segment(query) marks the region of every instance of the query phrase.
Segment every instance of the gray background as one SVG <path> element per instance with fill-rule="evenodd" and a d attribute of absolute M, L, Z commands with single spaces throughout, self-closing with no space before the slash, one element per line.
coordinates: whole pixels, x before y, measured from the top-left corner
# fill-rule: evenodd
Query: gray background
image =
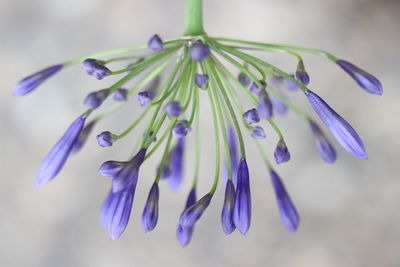
<path fill-rule="evenodd" d="M 219 221 L 223 189 L 219 188 L 217 196 L 197 226 L 191 244 L 183 250 L 175 239 L 175 227 L 191 181 L 176 195 L 162 183 L 159 224 L 154 232 L 145 235 L 140 228 L 140 214 L 154 175 L 155 162 L 143 165 L 130 223 L 123 237 L 112 242 L 98 224 L 98 211 L 109 186 L 108 180 L 96 174 L 99 163 L 109 159 L 125 159 L 135 141 L 134 134 L 111 149 L 100 149 L 92 137 L 84 152 L 71 159 L 56 180 L 39 190 L 34 187 L 34 178 L 38 165 L 72 120 L 83 110 L 82 100 L 89 91 L 110 85 L 111 81 L 98 82 L 84 74 L 79 66 L 66 70 L 28 97 L 21 99 L 12 98 L 10 94 L 16 83 L 24 76 L 53 63 L 93 52 L 145 43 L 152 34 L 159 33 L 164 39 L 179 37 L 183 30 L 185 1 L 91 0 L 0 0 L 0 168 L 0 266 L 14 267 L 75 266 L 316 266 L 372 266 L 400 266 L 400 217 L 398 208 L 400 201 L 399 162 L 400 130 L 398 101 L 400 1 L 346 0 L 331 1 L 301 0 L 260 1 L 205 0 L 205 27 L 210 35 L 323 48 L 364 68 L 379 77 L 385 88 L 384 96 L 376 97 L 365 93 L 341 70 L 323 58 L 310 55 L 305 56 L 306 66 L 312 78 L 311 88 L 322 96 L 357 129 L 365 142 L 370 158 L 364 162 L 348 155 L 338 147 L 338 162 L 332 166 L 324 164 L 317 155 L 307 125 L 293 114 L 278 120 L 292 152 L 292 162 L 276 168 L 284 179 L 303 221 L 297 234 L 289 234 L 280 223 L 267 172 L 250 141 L 248 150 L 254 209 L 251 229 L 245 238 L 237 232 L 230 236 L 223 235 Z M 136 105 L 132 106 L 97 127 L 96 132 L 107 130 L 118 132 L 126 127 L 139 110 Z M 206 192 L 212 181 L 213 159 L 211 146 L 204 145 L 200 192 Z M 263 57 L 291 71 L 294 67 L 293 61 L 266 53 Z M 202 121 L 205 145 L 212 142 L 209 115 L 206 109 Z M 191 176 L 193 150 L 190 145 L 186 170 L 189 180 Z M 270 156 L 276 139 L 269 129 L 267 143 Z M 299 94 L 292 94 L 297 103 L 310 111 L 305 99 Z"/>

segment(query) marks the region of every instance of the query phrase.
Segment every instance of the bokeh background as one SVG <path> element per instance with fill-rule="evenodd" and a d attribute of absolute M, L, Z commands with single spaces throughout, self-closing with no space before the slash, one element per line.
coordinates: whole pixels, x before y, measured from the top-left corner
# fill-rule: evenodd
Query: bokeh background
<path fill-rule="evenodd" d="M 28 97 L 20 99 L 11 97 L 11 91 L 21 78 L 50 64 L 93 52 L 145 43 L 156 32 L 165 39 L 179 37 L 183 30 L 185 0 L 115 0 L 0 0 L 0 266 L 8 267 L 169 266 L 262 266 L 353 267 L 400 266 L 400 163 L 399 53 L 400 29 L 400 0 L 339 0 L 335 1 L 305 0 L 233 0 L 205 1 L 205 27 L 210 35 L 231 37 L 276 43 L 285 43 L 326 49 L 341 58 L 347 59 L 375 74 L 383 82 L 385 93 L 380 97 L 366 94 L 337 66 L 318 56 L 305 55 L 305 62 L 312 79 L 310 87 L 322 96 L 354 126 L 363 138 L 370 158 L 365 162 L 352 157 L 337 146 L 338 159 L 335 165 L 324 164 L 319 158 L 307 125 L 293 114 L 278 119 L 292 153 L 292 161 L 276 168 L 283 178 L 301 215 L 302 222 L 297 234 L 291 234 L 281 225 L 266 169 L 250 141 L 248 150 L 254 211 L 251 230 L 245 237 L 236 232 L 230 236 L 224 236 L 219 222 L 223 190 L 221 185 L 212 204 L 196 227 L 192 243 L 184 250 L 175 239 L 176 224 L 190 185 L 193 148 L 189 146 L 186 171 L 188 179 L 180 193 L 171 193 L 164 183 L 161 187 L 160 220 L 155 232 L 143 234 L 140 227 L 140 215 L 154 175 L 155 162 L 143 166 L 129 226 L 120 240 L 112 241 L 98 223 L 98 213 L 110 182 L 97 174 L 98 164 L 109 159 L 126 159 L 134 143 L 137 132 L 109 149 L 100 149 L 92 136 L 83 152 L 71 158 L 57 179 L 39 190 L 34 185 L 35 174 L 42 159 L 72 121 L 83 109 L 82 100 L 88 92 L 111 85 L 112 79 L 99 82 L 84 74 L 79 66 L 65 70 Z M 211 184 L 213 164 L 210 116 L 205 109 L 202 124 L 204 138 L 200 194 L 206 191 Z M 95 131 L 108 130 L 119 132 L 140 112 L 134 103 L 128 108 L 106 120 Z M 266 53 L 263 57 L 291 71 L 296 64 L 286 57 Z M 311 111 L 303 96 L 298 93 L 289 95 L 307 111 Z M 271 156 L 276 139 L 269 129 L 267 147 Z"/>

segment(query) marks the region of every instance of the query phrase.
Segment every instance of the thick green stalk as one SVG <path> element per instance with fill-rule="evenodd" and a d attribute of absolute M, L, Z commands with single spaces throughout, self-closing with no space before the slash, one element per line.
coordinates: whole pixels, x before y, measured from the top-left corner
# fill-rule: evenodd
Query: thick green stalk
<path fill-rule="evenodd" d="M 184 35 L 186 36 L 190 36 L 205 35 L 205 32 L 203 28 L 203 1 L 201 0 L 187 0 L 187 7 L 186 22 L 186 26 Z"/>

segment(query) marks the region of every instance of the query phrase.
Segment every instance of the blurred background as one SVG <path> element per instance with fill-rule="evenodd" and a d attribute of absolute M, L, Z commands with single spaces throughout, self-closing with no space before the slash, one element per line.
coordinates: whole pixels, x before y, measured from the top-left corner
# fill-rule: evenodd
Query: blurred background
<path fill-rule="evenodd" d="M 56 180 L 39 190 L 34 185 L 35 174 L 41 161 L 72 121 L 84 110 L 82 102 L 88 92 L 111 85 L 112 79 L 100 82 L 84 74 L 80 66 L 66 69 L 28 97 L 18 99 L 11 97 L 11 91 L 21 78 L 51 64 L 93 52 L 146 43 L 150 36 L 157 32 L 163 39 L 178 38 L 183 31 L 185 1 L 93 0 L 0 0 L 0 165 L 0 266 L 8 267 L 167 266 L 262 266 L 353 267 L 400 266 L 400 178 L 400 133 L 399 82 L 400 0 L 339 0 L 335 1 L 305 0 L 233 0 L 205 1 L 205 27 L 209 35 L 322 48 L 365 69 L 378 77 L 384 85 L 384 95 L 380 97 L 366 94 L 339 68 L 325 59 L 314 55 L 304 55 L 305 63 L 312 80 L 310 87 L 319 94 L 350 122 L 363 138 L 370 158 L 366 162 L 352 157 L 337 145 L 338 159 L 335 165 L 326 165 L 318 156 L 307 124 L 293 114 L 276 119 L 284 132 L 292 157 L 292 161 L 276 168 L 284 180 L 301 216 L 301 226 L 295 235 L 286 231 L 280 221 L 268 174 L 251 141 L 248 147 L 253 203 L 252 227 L 245 237 L 236 232 L 226 237 L 220 226 L 223 186 L 217 190 L 217 195 L 203 217 L 197 224 L 191 244 L 184 250 L 175 239 L 175 229 L 189 189 L 193 162 L 193 143 L 188 143 L 186 167 L 187 181 L 179 193 L 171 193 L 165 184 L 161 184 L 160 218 L 156 230 L 145 235 L 140 229 L 140 216 L 155 173 L 156 159 L 142 167 L 130 222 L 123 236 L 112 242 L 98 222 L 99 209 L 109 187 L 109 181 L 97 174 L 98 165 L 109 159 L 125 160 L 134 144 L 136 132 L 109 149 L 99 149 L 93 136 L 83 151 L 70 159 Z M 120 133 L 140 111 L 134 100 L 125 110 L 107 119 L 95 129 L 95 133 L 107 130 Z M 210 188 L 214 165 L 212 145 L 203 147 L 200 195 Z M 263 58 L 293 72 L 296 63 L 287 57 L 265 53 Z M 206 109 L 202 120 L 204 145 L 213 142 L 210 117 Z M 287 93 L 307 111 L 312 112 L 301 93 Z M 267 150 L 271 156 L 276 140 L 272 131 L 268 130 Z"/>

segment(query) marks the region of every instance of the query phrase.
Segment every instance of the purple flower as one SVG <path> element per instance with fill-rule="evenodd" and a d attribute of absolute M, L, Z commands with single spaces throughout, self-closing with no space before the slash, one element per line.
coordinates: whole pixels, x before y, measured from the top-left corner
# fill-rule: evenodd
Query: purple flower
<path fill-rule="evenodd" d="M 153 183 L 146 202 L 145 207 L 142 214 L 141 221 L 142 229 L 145 233 L 153 230 L 157 224 L 158 218 L 159 188 L 157 183 Z"/>
<path fill-rule="evenodd" d="M 250 191 L 249 174 L 247 164 L 245 159 L 241 158 L 239 165 L 237 176 L 237 185 L 235 198 L 233 219 L 236 227 L 242 235 L 246 234 L 250 226 L 251 220 L 251 198 Z"/>
<path fill-rule="evenodd" d="M 296 79 L 303 83 L 304 85 L 308 85 L 310 81 L 310 77 L 309 76 L 305 70 L 304 64 L 303 61 L 299 61 L 297 67 L 296 74 L 295 72 Z"/>
<path fill-rule="evenodd" d="M 209 54 L 210 53 L 210 49 L 208 45 L 205 44 L 200 41 L 197 41 L 190 46 L 190 52 L 189 50 L 190 58 L 193 60 L 197 61 L 201 61 L 205 59 Z"/>
<path fill-rule="evenodd" d="M 182 138 L 186 136 L 191 130 L 191 128 L 188 121 L 186 120 L 182 120 L 175 125 L 172 130 L 173 134 L 176 138 Z"/>
<path fill-rule="evenodd" d="M 109 230 L 110 239 L 114 240 L 120 237 L 124 231 L 129 221 L 133 201 L 134 197 L 135 185 L 131 184 L 130 186 L 123 190 L 118 192 L 114 192 L 111 190 L 103 204 L 101 211 L 100 218 L 101 225 Z"/>
<path fill-rule="evenodd" d="M 104 101 L 108 96 L 110 92 L 109 89 L 101 89 L 103 90 L 96 91 L 91 93 L 87 95 L 84 101 L 84 103 L 87 108 L 94 109 L 98 108 Z"/>
<path fill-rule="evenodd" d="M 271 98 L 273 105 L 274 110 L 278 113 L 282 115 L 286 114 L 288 110 L 288 107 L 280 100 L 274 96 L 271 96 Z M 280 97 L 285 98 L 283 95 L 280 95 Z"/>
<path fill-rule="evenodd" d="M 279 164 L 286 162 L 290 160 L 290 153 L 284 141 L 285 140 L 280 139 L 278 143 L 274 152 L 274 155 L 276 163 Z"/>
<path fill-rule="evenodd" d="M 149 104 L 153 100 L 155 95 L 153 91 L 143 91 L 138 93 L 138 99 L 140 106 L 144 107 L 145 106 Z"/>
<path fill-rule="evenodd" d="M 138 177 L 139 173 L 139 169 L 144 160 L 146 153 L 146 149 L 143 148 L 128 162 L 113 176 L 112 185 L 113 192 L 117 192 L 125 189 L 133 185 L 133 189 L 137 188 L 136 187 Z"/>
<path fill-rule="evenodd" d="M 234 128 L 230 127 L 228 129 L 228 141 L 230 157 L 231 161 L 232 171 L 232 180 L 235 186 L 236 186 L 237 182 L 237 178 L 238 158 L 238 154 L 237 147 L 236 136 Z"/>
<path fill-rule="evenodd" d="M 12 94 L 12 95 L 17 97 L 26 95 L 35 89 L 46 80 L 60 71 L 63 67 L 64 66 L 60 64 L 58 65 L 51 66 L 40 71 L 27 77 L 20 81 L 14 90 Z"/>
<path fill-rule="evenodd" d="M 180 225 L 183 229 L 191 227 L 198 221 L 203 214 L 206 209 L 209 205 L 213 195 L 209 193 L 205 195 L 199 200 L 189 207 L 184 210 L 180 216 Z"/>
<path fill-rule="evenodd" d="M 259 115 L 259 117 L 263 119 L 268 120 L 273 116 L 273 106 L 271 101 L 266 91 L 262 91 L 259 96 L 259 101 L 257 107 L 257 111 Z"/>
<path fill-rule="evenodd" d="M 282 222 L 288 230 L 295 233 L 300 223 L 300 219 L 295 207 L 292 202 L 289 196 L 281 179 L 274 170 L 270 170 L 270 174 L 276 197 Z"/>
<path fill-rule="evenodd" d="M 71 153 L 75 154 L 79 152 L 87 141 L 87 140 L 93 129 L 96 124 L 97 120 L 93 120 L 85 126 L 74 143 L 73 148 L 72 146 Z"/>
<path fill-rule="evenodd" d="M 209 80 L 209 78 L 207 74 L 196 74 L 195 77 L 195 83 L 199 88 L 204 89 L 206 86 Z"/>
<path fill-rule="evenodd" d="M 233 214 L 235 198 L 235 188 L 233 183 L 231 180 L 227 180 L 225 192 L 225 196 L 224 203 L 221 215 L 221 219 L 223 231 L 227 234 L 231 234 L 235 229 L 235 225 L 233 221 Z"/>
<path fill-rule="evenodd" d="M 108 131 L 105 131 L 96 136 L 97 141 L 99 145 L 99 146 L 104 147 L 108 147 L 113 145 L 113 143 L 117 138 L 117 136 Z"/>
<path fill-rule="evenodd" d="M 166 112 L 169 117 L 174 118 L 179 117 L 183 111 L 179 101 L 174 101 L 170 102 L 164 106 L 164 112 Z"/>
<path fill-rule="evenodd" d="M 259 114 L 258 114 L 257 110 L 253 108 L 247 111 L 243 114 L 243 117 L 248 125 L 255 124 L 253 123 L 258 123 L 260 120 Z"/>
<path fill-rule="evenodd" d="M 257 84 L 254 81 L 253 83 L 249 90 L 251 93 L 257 96 L 261 95 L 261 94 L 265 89 L 266 87 L 267 89 L 267 83 L 265 81 L 261 80 L 259 81 L 263 87 L 261 88 L 259 88 Z"/>
<path fill-rule="evenodd" d="M 194 228 L 194 224 L 193 226 L 184 228 L 179 224 L 177 229 L 176 234 L 178 240 L 180 244 L 184 247 L 188 245 L 191 239 L 193 232 Z M 185 210 L 193 205 L 196 201 L 196 191 L 193 187 L 188 196 L 185 207 Z"/>
<path fill-rule="evenodd" d="M 106 177 L 114 177 L 124 166 L 124 165 L 128 164 L 128 162 L 112 161 L 111 160 L 103 163 L 102 164 L 99 169 L 99 174 Z"/>
<path fill-rule="evenodd" d="M 183 163 L 184 157 L 185 139 L 183 138 L 179 138 L 181 139 L 178 139 L 176 144 L 174 148 L 170 153 L 169 158 L 169 162 L 170 174 L 168 178 L 168 184 L 171 190 L 176 191 L 179 189 L 182 183 L 183 177 Z"/>
<path fill-rule="evenodd" d="M 40 187 L 52 180 L 57 175 L 64 165 L 73 147 L 83 128 L 86 119 L 86 115 L 81 115 L 72 123 L 65 133 L 57 143 L 52 149 L 43 161 L 37 174 L 36 179 L 36 186 Z"/>
<path fill-rule="evenodd" d="M 364 145 L 361 139 L 354 129 L 322 99 L 310 90 L 306 92 L 307 98 L 315 111 L 328 128 L 335 138 L 344 149 L 354 156 L 363 159 L 367 159 L 367 155 L 365 151 Z"/>
<path fill-rule="evenodd" d="M 327 163 L 334 163 L 336 159 L 336 153 L 333 147 L 329 142 L 325 136 L 322 131 L 318 126 L 318 125 L 311 121 L 310 122 L 310 126 L 315 138 L 317 148 L 322 159 Z"/>
<path fill-rule="evenodd" d="M 291 91 L 295 91 L 299 89 L 298 85 L 296 85 L 293 81 L 289 80 L 291 79 L 283 78 L 284 79 L 284 83 L 286 88 L 287 89 Z M 295 77 L 292 73 L 292 78 L 296 78 Z"/>
<path fill-rule="evenodd" d="M 128 90 L 126 89 L 119 88 L 114 92 L 114 96 L 113 97 L 115 101 L 122 102 L 126 101 L 127 99 Z"/>
<path fill-rule="evenodd" d="M 152 36 L 148 42 L 148 47 L 153 51 L 160 51 L 163 47 L 163 42 L 160 37 L 156 34 Z"/>
<path fill-rule="evenodd" d="M 382 95 L 383 93 L 383 88 L 379 80 L 375 77 L 361 69 L 349 62 L 344 60 L 338 60 L 336 63 L 352 77 L 357 83 L 360 87 L 369 93 L 373 94 Z"/>
<path fill-rule="evenodd" d="M 85 59 L 83 63 L 84 70 L 85 70 L 87 74 L 93 76 L 99 80 L 101 80 L 106 76 L 111 74 L 111 71 L 104 65 L 104 61 L 93 59 Z"/>
<path fill-rule="evenodd" d="M 245 73 L 241 72 L 240 72 L 238 76 L 238 80 L 241 84 L 242 86 L 246 87 L 250 85 L 251 81 L 251 80 Z"/>
<path fill-rule="evenodd" d="M 265 133 L 262 127 L 258 126 L 254 127 L 252 131 L 251 136 L 256 139 L 265 139 L 266 137 Z"/>

